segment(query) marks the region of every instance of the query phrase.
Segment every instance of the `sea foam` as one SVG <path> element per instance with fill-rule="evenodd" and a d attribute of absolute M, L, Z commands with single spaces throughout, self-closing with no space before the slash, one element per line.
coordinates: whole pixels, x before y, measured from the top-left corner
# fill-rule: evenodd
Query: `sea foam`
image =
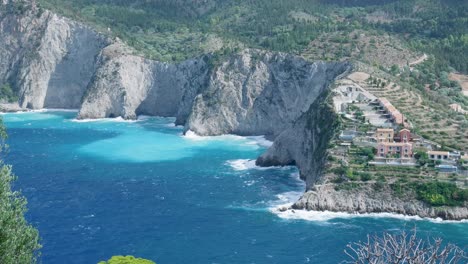
<path fill-rule="evenodd" d="M 234 160 L 229 160 L 225 163 L 233 169 L 237 171 L 242 171 L 255 169 L 256 170 L 264 170 L 279 169 L 283 170 L 293 168 L 290 166 L 282 166 L 284 167 L 279 166 L 265 167 L 257 166 L 256 164 L 256 160 L 252 159 L 238 159 Z"/>
<path fill-rule="evenodd" d="M 99 122 L 118 122 L 133 123 L 138 122 L 143 120 L 127 120 L 121 117 L 117 117 L 115 118 L 106 118 L 88 119 L 73 119 L 70 121 L 80 123 Z"/>
<path fill-rule="evenodd" d="M 288 204 L 282 205 L 276 207 L 270 208 L 270 212 L 271 212 L 284 219 L 298 220 L 315 221 L 328 221 L 334 219 L 366 218 L 390 218 L 408 221 L 429 221 L 435 223 L 468 223 L 468 220 L 455 221 L 451 220 L 444 220 L 440 218 L 433 219 L 431 218 L 424 218 L 417 216 L 412 216 L 404 215 L 393 213 L 366 213 L 364 214 L 340 212 L 320 211 L 315 211 L 299 210 L 289 209 L 284 211 L 280 209 L 287 207 Z"/>

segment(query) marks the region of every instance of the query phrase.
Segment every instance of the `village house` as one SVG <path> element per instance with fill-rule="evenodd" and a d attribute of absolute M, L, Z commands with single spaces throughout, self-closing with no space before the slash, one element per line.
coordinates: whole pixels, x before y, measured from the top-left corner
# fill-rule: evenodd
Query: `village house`
<path fill-rule="evenodd" d="M 377 155 L 380 157 L 386 157 L 389 155 L 398 155 L 402 158 L 411 158 L 413 155 L 413 147 L 411 143 L 393 142 L 380 142 L 377 147 Z"/>
<path fill-rule="evenodd" d="M 407 143 L 411 141 L 412 141 L 412 135 L 410 130 L 405 128 L 401 130 L 400 130 L 396 136 L 395 137 L 395 141 L 400 142 Z"/>
<path fill-rule="evenodd" d="M 382 128 L 378 128 L 375 133 L 375 137 L 378 143 L 385 142 L 386 142 L 390 143 L 394 141 L 394 130 L 392 129 Z"/>
<path fill-rule="evenodd" d="M 428 151 L 427 153 L 430 160 L 438 161 L 442 161 L 450 159 L 449 158 L 449 152 L 447 151 Z"/>
<path fill-rule="evenodd" d="M 402 114 L 385 98 L 379 98 L 378 100 L 380 105 L 390 117 L 391 121 L 398 125 L 404 125 L 404 119 Z"/>

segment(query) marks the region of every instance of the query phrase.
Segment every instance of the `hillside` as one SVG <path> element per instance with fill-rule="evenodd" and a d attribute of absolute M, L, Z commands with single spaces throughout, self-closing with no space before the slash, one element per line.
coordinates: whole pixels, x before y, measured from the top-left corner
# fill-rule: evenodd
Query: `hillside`
<path fill-rule="evenodd" d="M 466 60 L 468 44 L 466 37 L 468 25 L 467 16 L 468 10 L 466 1 L 453 0 L 449 1 L 383 1 L 367 0 L 345 1 L 311 1 L 295 0 L 286 2 L 278 0 L 270 1 L 265 0 L 255 1 L 222 0 L 198 1 L 144 1 L 140 0 L 128 1 L 108 0 L 104 1 L 88 0 L 67 1 L 63 0 L 40 0 L 41 6 L 89 23 L 125 40 L 148 55 L 160 60 L 177 60 L 189 58 L 203 53 L 213 37 L 230 44 L 223 47 L 243 45 L 281 51 L 299 53 L 322 34 L 339 32 L 348 33 L 354 30 L 367 30 L 374 29 L 380 32 L 394 33 L 404 37 L 405 41 L 411 48 L 434 54 L 440 59 L 463 72 L 467 72 Z"/>
<path fill-rule="evenodd" d="M 360 70 L 395 83 L 403 92 L 390 94 L 385 91 L 375 91 L 377 96 L 391 95 L 393 101 L 411 120 L 415 128 L 430 139 L 439 140 L 443 146 L 462 149 L 466 141 L 466 129 L 468 125 L 466 115 L 454 113 L 449 106 L 454 103 L 460 105 L 462 109 L 468 109 L 468 98 L 462 94 L 463 73 L 468 73 L 468 2 L 460 0 L 443 1 L 401 0 L 310 1 L 296 0 L 286 2 L 278 0 L 243 1 L 235 0 L 176 1 L 160 0 L 156 1 L 84 0 L 71 1 L 61 0 L 39 0 L 42 7 L 89 24 L 103 33 L 120 38 L 147 58 L 169 62 L 174 61 L 178 62 L 213 52 L 219 58 L 246 48 L 256 48 L 298 54 L 311 61 L 319 60 L 332 61 L 353 61 Z M 417 61 L 428 53 L 429 60 Z M 411 95 L 407 98 L 398 98 L 404 95 Z"/>

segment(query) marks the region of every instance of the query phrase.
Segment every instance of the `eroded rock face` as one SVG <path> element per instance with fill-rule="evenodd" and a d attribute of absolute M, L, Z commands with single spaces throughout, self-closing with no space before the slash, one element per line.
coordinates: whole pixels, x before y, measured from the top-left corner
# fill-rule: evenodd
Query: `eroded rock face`
<path fill-rule="evenodd" d="M 65 18 L 56 15 L 48 11 L 41 12 L 35 8 L 34 3 L 30 3 L 30 5 L 18 11 L 14 9 L 13 5 L 2 4 L 3 11 L 0 17 L 0 84 L 9 83 L 17 88 L 20 99 L 19 103 L 21 107 L 25 107 L 33 109 L 48 108 L 80 108 L 82 97 L 96 69 L 96 59 L 102 48 L 108 44 L 106 38 L 87 27 Z"/>
<path fill-rule="evenodd" d="M 327 152 L 326 152 L 328 143 L 335 133 L 338 124 L 336 115 L 329 100 L 328 92 L 322 92 L 321 94 L 309 108 L 309 109 L 296 120 L 292 126 L 282 132 L 275 140 L 273 145 L 262 155 L 256 161 L 257 165 L 264 166 L 275 166 L 296 165 L 300 171 L 300 177 L 306 181 L 306 185 L 309 190 L 321 178 L 323 166 L 326 160 Z"/>
<path fill-rule="evenodd" d="M 79 118 L 98 118 L 122 116 L 127 119 L 134 119 L 137 115 L 176 116 L 180 122 L 184 122 L 189 114 L 194 98 L 206 83 L 209 70 L 204 58 L 190 60 L 177 64 L 171 64 L 149 60 L 133 55 L 123 43 L 117 42 L 103 49 L 100 56 L 97 70 L 85 96 L 79 114 Z"/>
<path fill-rule="evenodd" d="M 245 50 L 224 61 L 220 66 L 216 68 L 211 76 L 206 90 L 196 98 L 192 113 L 185 128 L 202 135 L 215 135 L 232 133 L 242 135 L 266 135 L 274 138 L 286 129 L 304 113 L 327 88 L 332 81 L 340 74 L 344 72 L 349 65 L 341 63 L 308 62 L 296 56 L 255 50 Z"/>

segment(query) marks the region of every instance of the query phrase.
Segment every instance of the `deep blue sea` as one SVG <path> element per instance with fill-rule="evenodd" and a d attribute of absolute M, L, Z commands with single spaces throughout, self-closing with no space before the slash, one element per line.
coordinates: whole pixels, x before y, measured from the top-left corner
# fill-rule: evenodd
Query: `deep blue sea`
<path fill-rule="evenodd" d="M 182 128 L 173 126 L 174 120 L 169 118 L 144 118 L 136 122 L 105 120 L 90 122 L 75 122 L 76 112 L 51 111 L 45 112 L 5 114 L 3 118 L 8 129 L 10 150 L 5 160 L 14 166 L 14 172 L 19 178 L 14 188 L 22 191 L 29 201 L 27 219 L 40 230 L 42 247 L 41 262 L 47 264 L 79 264 L 96 263 L 118 254 L 128 254 L 155 260 L 158 264 L 197 263 L 337 263 L 346 259 L 343 250 L 348 242 L 365 239 L 367 234 L 418 227 L 420 237 L 438 236 L 462 246 L 468 245 L 468 223 L 442 223 L 413 219 L 384 218 L 380 216 L 354 217 L 344 214 L 316 213 L 277 214 L 272 212 L 273 207 L 293 201 L 305 188 L 298 178 L 296 168 L 258 169 L 250 159 L 254 159 L 266 149 L 267 143 L 260 138 L 245 138 L 230 136 L 201 138 L 193 135 L 182 137 Z"/>

